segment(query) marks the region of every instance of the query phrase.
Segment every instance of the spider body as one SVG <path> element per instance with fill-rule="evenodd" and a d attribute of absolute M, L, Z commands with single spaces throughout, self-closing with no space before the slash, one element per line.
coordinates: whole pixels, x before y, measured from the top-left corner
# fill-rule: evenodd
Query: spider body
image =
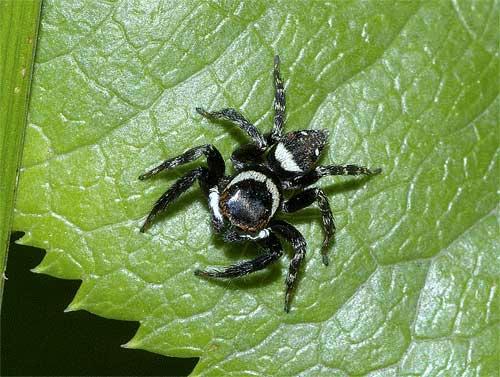
<path fill-rule="evenodd" d="M 281 140 L 270 148 L 267 158 L 268 163 L 277 174 L 284 179 L 306 173 L 313 169 L 327 141 L 327 132 L 320 130 L 305 130 L 301 131 L 291 132 L 284 135 Z"/>
<path fill-rule="evenodd" d="M 282 200 L 282 196 L 278 179 L 269 171 L 263 169 L 257 170 L 252 169 L 242 171 L 235 175 L 225 188 L 221 195 L 219 205 L 223 215 L 228 219 L 231 224 L 243 231 L 254 232 L 261 230 L 267 225 L 276 212 L 280 205 Z"/>
<path fill-rule="evenodd" d="M 328 264 L 326 250 L 335 232 L 335 225 L 327 197 L 320 188 L 310 186 L 326 175 L 372 175 L 380 173 L 381 169 L 371 170 L 365 167 L 354 165 L 336 165 L 316 166 L 327 141 L 328 133 L 322 130 L 306 130 L 283 133 L 285 114 L 285 94 L 279 70 L 279 59 L 276 55 L 274 63 L 275 98 L 274 103 L 274 125 L 270 134 L 264 135 L 251 123 L 233 108 L 210 112 L 197 107 L 197 112 L 210 120 L 230 122 L 246 132 L 253 141 L 236 149 L 230 157 L 236 171 L 232 176 L 225 176 L 225 162 L 216 148 L 209 144 L 193 148 L 176 157 L 165 161 L 138 178 L 143 180 L 160 172 L 195 160 L 203 155 L 207 157 L 207 167 L 199 167 L 191 170 L 173 184 L 156 202 L 141 229 L 143 233 L 158 214 L 166 210 L 169 205 L 198 180 L 208 202 L 214 230 L 228 242 L 255 242 L 265 251 L 254 259 L 241 262 L 223 269 L 195 270 L 196 275 L 211 278 L 235 278 L 263 269 L 280 258 L 283 254 L 282 247 L 277 235 L 289 242 L 294 252 L 286 279 L 285 308 L 287 312 L 299 269 L 306 252 L 306 240 L 292 224 L 275 218 L 280 212 L 291 213 L 317 203 L 320 209 L 325 234 L 322 251 L 323 263 Z"/>

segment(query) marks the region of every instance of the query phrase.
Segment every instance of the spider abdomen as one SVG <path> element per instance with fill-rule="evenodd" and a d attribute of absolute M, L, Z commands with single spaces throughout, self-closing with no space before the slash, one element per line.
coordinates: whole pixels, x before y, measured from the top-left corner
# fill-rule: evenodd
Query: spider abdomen
<path fill-rule="evenodd" d="M 246 170 L 235 175 L 223 191 L 220 198 L 220 208 L 224 216 L 228 218 L 231 224 L 245 231 L 254 232 L 259 230 L 266 226 L 275 213 L 279 206 L 281 201 L 281 193 L 275 181 L 271 175 L 260 171 L 252 170 Z"/>

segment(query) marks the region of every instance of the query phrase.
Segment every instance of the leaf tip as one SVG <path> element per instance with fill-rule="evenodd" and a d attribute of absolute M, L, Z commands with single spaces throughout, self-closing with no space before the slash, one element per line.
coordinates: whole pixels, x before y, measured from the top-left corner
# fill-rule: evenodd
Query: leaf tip
<path fill-rule="evenodd" d="M 37 274 L 41 274 L 46 272 L 46 268 L 42 266 L 42 263 L 39 264 L 39 265 L 29 270 L 32 272 Z"/>
<path fill-rule="evenodd" d="M 64 313 L 74 312 L 75 311 L 79 310 L 79 307 L 76 305 L 72 303 L 71 303 L 64 309 Z"/>
<path fill-rule="evenodd" d="M 122 348 L 129 349 L 136 349 L 140 348 L 140 343 L 133 338 L 126 343 L 119 346 Z"/>

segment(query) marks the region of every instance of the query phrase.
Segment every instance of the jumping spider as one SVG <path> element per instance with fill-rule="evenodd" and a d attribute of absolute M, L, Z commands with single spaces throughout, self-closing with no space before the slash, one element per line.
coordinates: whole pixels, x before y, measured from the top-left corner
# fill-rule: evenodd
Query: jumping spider
<path fill-rule="evenodd" d="M 328 133 L 323 130 L 306 130 L 283 133 L 285 114 L 285 94 L 282 80 L 280 76 L 279 57 L 274 57 L 274 123 L 271 133 L 264 135 L 242 115 L 234 109 L 229 108 L 218 111 L 209 112 L 201 108 L 196 108 L 197 113 L 210 120 L 231 122 L 249 135 L 253 142 L 239 147 L 232 154 L 231 159 L 236 171 L 234 175 L 226 176 L 224 159 L 216 148 L 210 144 L 195 147 L 172 159 L 167 160 L 138 178 L 144 180 L 161 172 L 195 160 L 203 155 L 207 157 L 207 167 L 199 167 L 191 170 L 173 184 L 156 202 L 141 229 L 143 233 L 158 214 L 162 212 L 197 180 L 208 202 L 214 230 L 222 235 L 226 242 L 252 241 L 256 243 L 265 251 L 254 259 L 238 263 L 222 269 L 196 270 L 195 275 L 213 278 L 235 278 L 260 270 L 277 261 L 283 254 L 282 246 L 276 235 L 280 236 L 291 244 L 294 253 L 290 263 L 287 277 L 284 309 L 288 313 L 290 299 L 301 263 L 306 254 L 306 242 L 302 234 L 292 225 L 275 217 L 280 211 L 291 213 L 307 207 L 316 202 L 321 212 L 325 235 L 322 247 L 323 264 L 328 265 L 327 248 L 335 232 L 334 221 L 327 197 L 321 188 L 309 187 L 321 178 L 330 175 L 372 175 L 380 173 L 382 169 L 374 169 L 353 165 L 337 165 L 315 166 L 327 140 Z"/>

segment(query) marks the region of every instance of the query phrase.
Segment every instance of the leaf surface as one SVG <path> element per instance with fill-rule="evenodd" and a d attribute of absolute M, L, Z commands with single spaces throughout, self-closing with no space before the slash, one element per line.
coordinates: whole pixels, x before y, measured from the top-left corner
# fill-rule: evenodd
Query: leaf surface
<path fill-rule="evenodd" d="M 496 183 L 498 179 L 498 5 L 495 1 L 467 2 L 338 2 L 331 4 L 292 2 L 81 2 L 59 3 L 45 2 L 15 227 L 26 232 L 22 242 L 47 249 L 47 255 L 36 271 L 67 279 L 82 279 L 82 285 L 68 310 L 84 309 L 106 317 L 140 321 L 141 327 L 126 347 L 140 348 L 168 355 L 202 357 L 193 374 L 210 376 L 277 375 L 335 376 L 362 375 L 492 375 L 498 368 L 498 277 L 499 273 Z M 208 209 L 198 188 L 189 191 L 143 235 L 138 230 L 156 198 L 188 168 L 180 169 L 141 183 L 136 177 L 163 159 L 175 156 L 195 145 L 214 143 L 229 163 L 230 152 L 247 138 L 235 129 L 206 122 L 193 108 L 238 108 L 263 131 L 269 131 L 272 120 L 272 56 L 279 52 L 288 95 L 287 130 L 329 128 L 331 138 L 322 163 L 352 163 L 383 168 L 383 174 L 368 180 L 329 177 L 320 181 L 331 201 L 338 230 L 328 269 L 322 265 L 319 251 L 322 239 L 318 210 L 309 209 L 288 218 L 305 234 L 309 249 L 289 315 L 281 310 L 289 253 L 271 269 L 234 282 L 207 282 L 192 275 L 196 268 L 226 265 L 255 255 L 253 248 L 224 244 L 211 233 Z"/>

